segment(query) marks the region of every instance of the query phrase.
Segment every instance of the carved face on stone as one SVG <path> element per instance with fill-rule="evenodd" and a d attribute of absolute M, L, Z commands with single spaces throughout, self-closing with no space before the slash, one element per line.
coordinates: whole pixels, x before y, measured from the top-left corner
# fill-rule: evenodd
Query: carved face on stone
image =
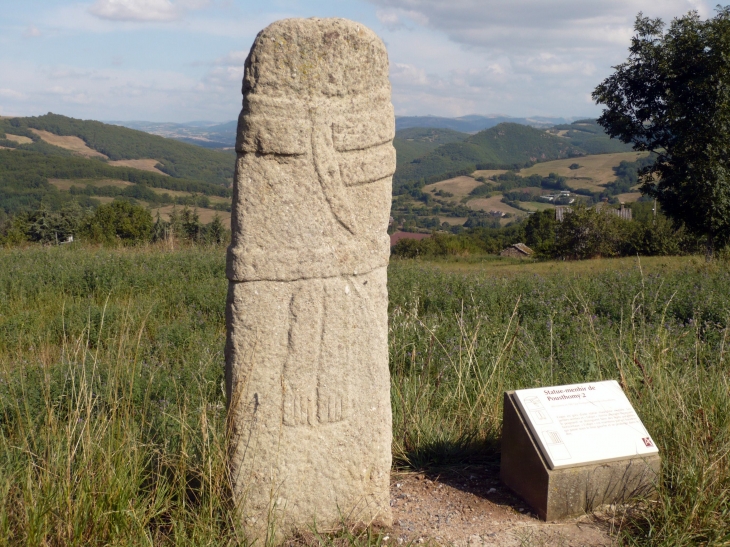
<path fill-rule="evenodd" d="M 287 279 L 358 273 L 386 263 L 390 245 L 385 235 L 390 210 L 391 178 L 395 168 L 394 119 L 390 96 L 387 55 L 381 41 L 370 30 L 329 19 L 319 32 L 309 32 L 313 20 L 289 20 L 276 23 L 259 34 L 246 62 L 243 107 L 239 121 L 237 148 L 239 155 L 236 191 L 243 195 L 234 196 L 233 233 L 233 279 Z M 284 264 L 264 266 L 260 260 L 235 267 L 235 256 L 282 253 L 298 265 L 294 276 Z M 312 250 L 312 242 L 320 246 Z M 270 236 L 262 239 L 261 232 Z"/>

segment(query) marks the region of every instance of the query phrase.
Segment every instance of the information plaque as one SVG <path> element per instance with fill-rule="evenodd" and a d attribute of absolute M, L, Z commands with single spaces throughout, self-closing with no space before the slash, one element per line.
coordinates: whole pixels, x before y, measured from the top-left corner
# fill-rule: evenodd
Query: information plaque
<path fill-rule="evenodd" d="M 646 456 L 658 453 L 658 449 L 617 382 L 612 380 L 591 383 L 516 390 L 514 396 L 522 414 L 551 469 L 559 469 L 593 463 L 606 462 L 640 456 Z"/>

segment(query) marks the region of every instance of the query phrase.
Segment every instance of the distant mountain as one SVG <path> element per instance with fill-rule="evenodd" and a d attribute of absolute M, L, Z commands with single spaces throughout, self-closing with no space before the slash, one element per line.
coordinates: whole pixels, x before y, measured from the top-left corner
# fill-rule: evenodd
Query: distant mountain
<path fill-rule="evenodd" d="M 409 128 L 418 127 L 445 128 L 466 133 L 475 133 L 495 126 L 501 123 L 514 123 L 539 128 L 547 128 L 557 124 L 570 124 L 575 118 L 530 117 L 526 118 L 503 116 L 491 116 L 469 115 L 464 117 L 451 118 L 432 116 L 396 116 L 396 130 L 398 131 Z"/>
<path fill-rule="evenodd" d="M 469 134 L 455 131 L 449 129 L 433 128 L 425 128 L 415 127 L 397 131 L 393 143 L 397 153 L 397 166 L 403 166 L 433 150 L 444 144 L 461 141 L 469 137 Z"/>
<path fill-rule="evenodd" d="M 106 123 L 126 127 L 208 148 L 229 148 L 235 145 L 237 121 L 223 122 L 198 121 L 183 123 L 166 123 L 142 121 L 110 121 Z M 524 117 L 467 115 L 462 117 L 452 118 L 432 116 L 396 116 L 396 128 L 398 132 L 411 128 L 423 128 L 446 129 L 462 133 L 472 134 L 506 122 L 519 124 L 539 128 L 547 128 L 555 125 L 571 123 L 574 118 L 546 117 Z M 405 147 L 401 147 L 400 153 L 410 156 Z"/>
<path fill-rule="evenodd" d="M 185 123 L 165 123 L 141 121 L 110 121 L 106 123 L 117 125 L 176 140 L 208 148 L 233 148 L 235 144 L 237 121 L 232 121 L 222 123 L 203 121 L 197 121 Z"/>

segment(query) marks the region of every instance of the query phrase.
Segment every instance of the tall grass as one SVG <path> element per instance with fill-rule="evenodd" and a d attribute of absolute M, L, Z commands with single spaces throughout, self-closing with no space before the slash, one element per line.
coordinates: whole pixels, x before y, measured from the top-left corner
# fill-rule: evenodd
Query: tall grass
<path fill-rule="evenodd" d="M 222 344 L 224 332 L 222 303 L 226 293 L 220 251 L 191 251 L 168 254 L 128 251 L 29 251 L 4 254 L 0 271 L 0 423 L 0 538 L 11 544 L 39 545 L 174 544 L 216 545 L 239 541 L 231 510 L 226 479 Z"/>
<path fill-rule="evenodd" d="M 391 264 L 391 355 L 394 419 L 394 453 L 398 465 L 418 467 L 484 459 L 496 463 L 501 417 L 501 394 L 507 389 L 613 379 L 618 380 L 657 442 L 664 460 L 658 501 L 637 507 L 617 523 L 619 535 L 625 543 L 664 545 L 722 544 L 730 541 L 730 376 L 728 327 L 730 323 L 730 272 L 725 264 L 697 265 L 663 274 L 643 272 L 639 261 L 631 270 L 608 271 L 598 275 L 572 277 L 567 275 L 496 277 L 489 272 L 465 275 L 444 273 L 405 262 Z"/>
<path fill-rule="evenodd" d="M 147 249 L 56 248 L 0 251 L 0 544 L 27 545 L 245 545 L 229 494 L 225 463 L 226 439 L 223 370 L 225 280 L 222 248 L 192 248 L 169 252 Z M 726 266 L 697 264 L 661 272 L 643 273 L 639 266 L 591 275 L 529 274 L 501 277 L 493 272 L 446 273 L 425 264 L 395 261 L 389 269 L 390 337 L 395 466 L 410 468 L 498 461 L 502 392 L 507 389 L 612 378 L 619 380 L 660 447 L 664 460 L 659 501 L 642 505 L 626 515 L 619 532 L 625 543 L 674 545 L 730 542 L 730 380 L 728 322 L 730 315 L 730 275 Z M 374 535 L 311 539 L 318 542 L 377 543 L 382 536 Z"/>

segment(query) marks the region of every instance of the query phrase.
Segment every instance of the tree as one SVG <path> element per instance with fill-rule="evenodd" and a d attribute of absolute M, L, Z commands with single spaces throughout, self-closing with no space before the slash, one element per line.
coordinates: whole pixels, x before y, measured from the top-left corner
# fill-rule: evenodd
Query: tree
<path fill-rule="evenodd" d="M 549 209 L 543 211 L 534 213 L 529 217 L 525 227 L 525 242 L 541 257 L 548 257 L 552 256 L 554 249 L 556 232 L 558 223 L 555 217 L 555 209 Z"/>
<path fill-rule="evenodd" d="M 228 239 L 227 230 L 224 225 L 219 214 L 216 213 L 212 221 L 205 229 L 206 240 L 212 244 L 221 244 Z"/>
<path fill-rule="evenodd" d="M 634 238 L 631 233 L 636 226 L 609 212 L 607 206 L 589 209 L 579 202 L 569 214 L 565 215 L 562 222 L 557 223 L 554 246 L 552 248 L 555 257 L 582 259 L 598 257 L 613 257 L 627 254 Z"/>
<path fill-rule="evenodd" d="M 97 242 L 112 243 L 120 242 L 127 244 L 150 241 L 153 225 L 151 213 L 142 206 L 132 204 L 126 201 L 115 201 L 111 203 L 99 206 L 90 218 L 84 231 L 86 236 Z"/>
<path fill-rule="evenodd" d="M 632 144 L 635 150 L 656 152 L 656 162 L 640 170 L 641 192 L 657 199 L 663 210 L 673 221 L 676 227 L 685 226 L 690 232 L 707 237 L 707 256 L 711 258 L 714 247 L 721 248 L 730 241 L 730 7 L 719 8 L 714 18 L 703 21 L 695 11 L 674 19 L 667 30 L 661 19 L 651 19 L 637 15 L 628 61 L 615 67 L 615 72 L 595 89 L 592 96 L 596 103 L 607 106 L 597 121 L 610 136 Z"/>

